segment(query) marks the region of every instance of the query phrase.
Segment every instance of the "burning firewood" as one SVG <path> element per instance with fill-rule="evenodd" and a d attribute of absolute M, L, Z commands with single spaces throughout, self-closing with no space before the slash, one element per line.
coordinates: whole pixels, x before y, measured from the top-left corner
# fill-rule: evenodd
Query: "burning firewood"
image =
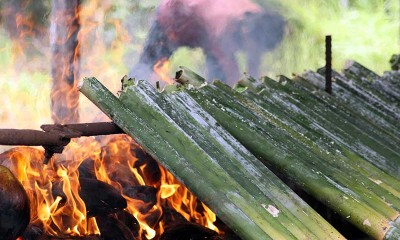
<path fill-rule="evenodd" d="M 22 234 L 28 225 L 30 218 L 30 209 L 28 196 L 23 187 L 13 174 L 9 169 L 5 167 L 0 165 L 0 235 L 1 239 L 6 240 L 14 240 Z"/>
<path fill-rule="evenodd" d="M 183 216 L 175 210 L 169 207 L 163 207 L 163 214 L 162 218 L 164 223 L 165 223 L 165 228 L 170 228 L 171 226 L 169 225 L 175 225 L 189 222 Z"/>
<path fill-rule="evenodd" d="M 102 239 L 113 240 L 132 240 L 139 239 L 134 237 L 134 235 L 131 231 L 127 226 L 117 219 L 110 216 L 97 216 L 96 219 L 97 222 L 100 230 Z"/>
<path fill-rule="evenodd" d="M 79 173 L 79 177 L 84 178 L 89 178 L 94 179 L 96 178 L 95 171 L 95 163 L 93 159 L 88 158 L 88 159 L 83 160 L 79 167 L 78 169 Z"/>
<path fill-rule="evenodd" d="M 121 210 L 123 211 L 119 211 L 116 215 L 118 220 L 122 222 L 123 224 L 129 228 L 133 235 L 137 238 L 139 237 L 140 227 L 138 220 L 134 217 L 127 211 L 125 210 Z"/>
<path fill-rule="evenodd" d="M 144 165 L 143 172 L 143 174 L 146 178 L 146 183 L 150 185 L 156 184 L 160 182 L 161 174 L 161 172 L 158 164 L 156 160 L 143 150 L 142 147 L 133 141 L 131 141 L 131 150 L 133 154 L 138 160 L 135 162 L 133 167 L 137 168 L 139 172 L 140 171 L 140 167 Z"/>
<path fill-rule="evenodd" d="M 153 187 L 149 186 L 131 186 L 123 189 L 123 193 L 130 198 L 143 201 L 143 203 L 140 209 L 138 210 L 142 213 L 147 213 L 157 202 L 157 191 L 158 190 Z"/>
<path fill-rule="evenodd" d="M 85 203 L 88 216 L 89 217 L 104 215 L 106 215 L 110 213 L 114 213 L 127 207 L 126 201 L 121 195 L 118 190 L 110 185 L 96 179 L 83 178 L 79 178 L 81 189 L 79 193 L 81 197 Z M 65 194 L 63 192 L 63 182 L 55 182 L 53 185 L 53 196 L 60 196 L 66 198 Z"/>

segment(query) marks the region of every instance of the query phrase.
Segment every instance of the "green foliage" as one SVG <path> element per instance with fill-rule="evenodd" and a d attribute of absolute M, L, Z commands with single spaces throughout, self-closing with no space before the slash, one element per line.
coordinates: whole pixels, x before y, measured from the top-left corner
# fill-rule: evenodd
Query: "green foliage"
<path fill-rule="evenodd" d="M 378 0 L 374 1 L 366 0 L 327 0 L 323 1 L 315 0 L 284 0 L 273 2 L 281 11 L 288 21 L 288 33 L 280 48 L 265 56 L 262 68 L 268 70 L 269 75 L 299 73 L 306 69 L 315 69 L 325 64 L 325 35 L 332 35 L 333 67 L 338 70 L 342 69 L 346 60 L 351 59 L 356 61 L 379 73 L 390 69 L 389 60 L 391 55 L 400 51 L 399 45 L 400 3 L 395 0 Z"/>

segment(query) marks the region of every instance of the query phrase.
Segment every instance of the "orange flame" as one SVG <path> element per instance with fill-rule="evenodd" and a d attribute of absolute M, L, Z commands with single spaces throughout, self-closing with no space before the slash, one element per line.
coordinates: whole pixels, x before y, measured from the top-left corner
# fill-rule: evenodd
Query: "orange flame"
<path fill-rule="evenodd" d="M 218 228 L 213 224 L 216 220 L 215 214 L 206 206 L 202 203 L 170 173 L 160 166 L 156 165 L 160 171 L 159 182 L 154 183 L 154 176 L 146 174 L 146 164 L 142 165 L 137 161 L 144 161 L 134 156 L 135 149 L 140 147 L 127 136 L 123 135 L 113 138 L 103 146 L 101 142 L 96 141 L 92 138 L 82 138 L 69 144 L 62 155 L 57 157 L 46 166 L 42 166 L 43 152 L 37 149 L 24 147 L 16 148 L 0 155 L 0 164 L 7 166 L 13 171 L 28 193 L 32 208 L 32 223 L 42 226 L 46 234 L 56 236 L 78 236 L 96 234 L 101 234 L 94 218 L 87 219 L 85 204 L 79 195 L 80 186 L 77 169 L 86 158 L 94 160 L 96 178 L 111 185 L 120 190 L 121 194 L 127 201 L 127 211 L 133 215 L 138 221 L 141 229 L 139 233 L 144 239 L 153 239 L 161 235 L 166 224 L 163 220 L 159 221 L 163 212 L 163 206 L 168 206 L 176 211 L 189 221 L 195 222 L 218 232 Z M 157 189 L 156 203 L 148 202 L 131 196 L 125 193 L 124 188 L 132 186 L 146 186 Z M 54 195 L 54 183 L 62 183 L 63 196 Z"/>
<path fill-rule="evenodd" d="M 158 60 L 154 66 L 153 65 L 153 70 L 157 75 L 160 79 L 168 84 L 170 84 L 174 83 L 174 80 L 168 76 L 170 68 L 170 63 L 168 59 L 167 58 L 163 58 L 159 60 Z"/>
<path fill-rule="evenodd" d="M 43 227 L 44 231 L 49 235 L 58 236 L 79 236 L 83 235 L 100 234 L 96 222 L 93 220 L 88 221 L 86 217 L 86 207 L 79 195 L 79 190 L 80 186 L 76 169 L 73 168 L 74 164 L 66 165 L 53 163 L 46 166 L 42 164 L 43 157 L 43 152 L 33 148 L 19 147 L 11 150 L 2 154 L 1 163 L 11 169 L 23 185 L 28 195 L 31 205 L 31 222 Z M 65 199 L 60 196 L 53 196 L 53 182 L 59 182 L 63 185 L 62 190 L 65 195 Z"/>

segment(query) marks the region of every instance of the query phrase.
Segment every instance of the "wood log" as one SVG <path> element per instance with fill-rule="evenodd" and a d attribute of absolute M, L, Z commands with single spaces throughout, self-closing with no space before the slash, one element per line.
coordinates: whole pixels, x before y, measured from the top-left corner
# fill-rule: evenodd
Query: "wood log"
<path fill-rule="evenodd" d="M 81 163 L 78 168 L 79 173 L 79 177 L 82 178 L 96 179 L 95 170 L 95 162 L 93 159 L 89 158 L 83 160 L 82 163 Z"/>
<path fill-rule="evenodd" d="M 147 185 L 155 185 L 160 183 L 161 177 L 161 171 L 157 162 L 154 158 L 143 150 L 142 147 L 133 141 L 131 143 L 131 149 L 132 155 L 134 155 L 138 160 L 134 163 L 133 167 L 137 169 L 141 174 L 143 176 L 145 181 Z M 142 171 L 140 167 L 142 166 L 145 165 L 143 169 L 143 173 Z"/>
<path fill-rule="evenodd" d="M 44 234 L 42 226 L 38 226 L 33 224 L 29 224 L 25 231 L 24 232 L 22 236 L 22 239 L 25 240 L 35 240 L 40 239 L 38 238 L 44 235 Z"/>
<path fill-rule="evenodd" d="M 142 214 L 146 214 L 149 210 L 153 208 L 153 207 L 157 202 L 157 189 L 151 186 L 144 186 L 138 185 L 140 186 L 133 186 L 125 187 L 123 190 L 124 195 L 125 195 L 133 199 L 139 200 L 143 201 L 143 205 L 138 209 Z"/>
<path fill-rule="evenodd" d="M 116 215 L 117 219 L 122 222 L 125 226 L 127 226 L 135 237 L 136 238 L 140 237 L 139 236 L 140 230 L 140 226 L 138 220 L 127 211 L 125 210 L 121 210 L 123 211 L 119 211 Z"/>
<path fill-rule="evenodd" d="M 184 224 L 188 223 L 188 220 L 179 213 L 174 209 L 170 207 L 166 206 L 162 206 L 163 211 L 162 220 L 163 221 L 165 225 L 164 224 L 165 229 L 170 228 L 175 225 Z"/>
<path fill-rule="evenodd" d="M 6 240 L 14 240 L 23 234 L 24 231 L 28 225 L 30 218 L 30 208 L 28 196 L 20 182 L 18 180 L 9 169 L 5 167 L 0 165 L 0 233 L 1 239 Z"/>

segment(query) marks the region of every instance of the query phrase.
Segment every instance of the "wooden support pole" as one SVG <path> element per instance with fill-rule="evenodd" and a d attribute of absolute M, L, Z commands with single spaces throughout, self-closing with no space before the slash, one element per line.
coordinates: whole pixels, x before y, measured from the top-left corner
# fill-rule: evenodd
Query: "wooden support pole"
<path fill-rule="evenodd" d="M 325 38 L 325 42 L 326 58 L 326 62 L 325 81 L 326 79 L 325 86 L 325 91 L 330 94 L 332 94 L 332 39 L 330 35 L 327 35 Z"/>

